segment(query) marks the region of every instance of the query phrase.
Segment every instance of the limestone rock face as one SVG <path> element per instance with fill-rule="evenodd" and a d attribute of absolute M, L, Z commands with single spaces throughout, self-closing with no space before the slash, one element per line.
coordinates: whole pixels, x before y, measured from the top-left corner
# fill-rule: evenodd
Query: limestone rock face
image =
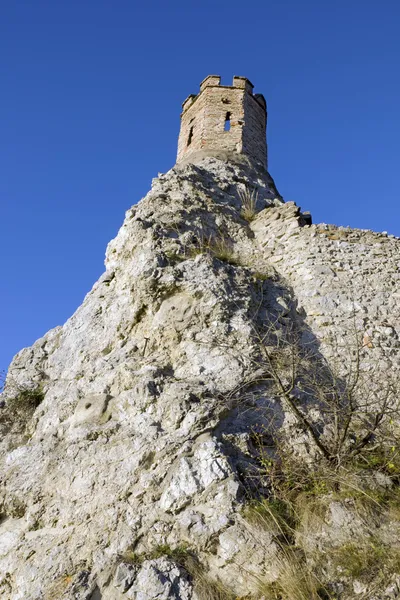
<path fill-rule="evenodd" d="M 161 600 L 191 600 L 196 598 L 195 594 L 185 572 L 172 562 L 163 558 L 145 561 L 140 567 L 135 567 L 121 562 L 118 566 L 114 582 L 115 587 L 126 593 L 126 598 L 137 600 L 146 600 L 150 598 Z"/>
<path fill-rule="evenodd" d="M 250 490 L 255 461 L 251 438 L 253 428 L 271 409 L 282 422 L 288 419 L 273 396 L 264 393 L 245 398 L 240 405 L 231 401 L 243 381 L 254 375 L 254 322 L 268 314 L 272 322 L 303 319 L 309 335 L 319 339 L 329 358 L 329 333 L 345 336 L 355 308 L 374 362 L 379 361 L 379 346 L 389 347 L 393 368 L 398 368 L 400 322 L 399 303 L 399 240 L 381 234 L 311 224 L 293 203 L 284 204 L 267 174 L 258 173 L 245 163 L 230 164 L 214 158 L 206 158 L 198 164 L 180 165 L 153 181 L 152 189 L 139 204 L 128 210 L 122 228 L 106 250 L 106 271 L 65 326 L 56 328 L 17 355 L 10 366 L 3 398 L 6 405 L 17 391 L 40 389 L 44 398 L 31 413 L 23 431 L 5 427 L 0 443 L 0 599 L 31 600 L 61 598 L 102 600 L 143 599 L 202 600 L 191 577 L 170 549 L 186 547 L 195 553 L 211 581 L 220 581 L 239 597 L 255 592 L 260 577 L 274 578 L 276 546 L 273 536 L 256 528 L 242 517 L 243 502 Z M 241 216 L 241 195 L 245 189 L 257 189 L 257 214 L 250 224 Z"/>

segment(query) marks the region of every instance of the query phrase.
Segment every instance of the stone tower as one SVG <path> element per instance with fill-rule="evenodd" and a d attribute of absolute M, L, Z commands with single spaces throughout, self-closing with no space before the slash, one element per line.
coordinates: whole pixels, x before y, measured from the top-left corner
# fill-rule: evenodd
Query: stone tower
<path fill-rule="evenodd" d="M 267 168 L 266 122 L 267 118 L 266 102 L 262 94 L 253 94 L 253 86 L 247 78 L 237 76 L 233 77 L 233 86 L 220 85 L 221 76 L 210 75 L 204 79 L 200 86 L 200 93 L 196 95 L 190 95 L 182 104 L 181 125 L 178 146 L 177 162 L 194 160 L 196 156 L 202 156 L 206 155 L 228 157 L 237 154 L 245 155 L 254 163 Z"/>

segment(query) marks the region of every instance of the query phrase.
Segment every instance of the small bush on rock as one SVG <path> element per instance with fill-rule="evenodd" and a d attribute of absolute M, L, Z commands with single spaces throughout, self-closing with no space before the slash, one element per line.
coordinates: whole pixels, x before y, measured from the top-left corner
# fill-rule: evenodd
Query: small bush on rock
<path fill-rule="evenodd" d="M 4 436 L 8 431 L 12 430 L 16 433 L 23 433 L 27 424 L 32 417 L 34 412 L 44 398 L 44 393 L 41 386 L 31 387 L 25 387 L 15 384 L 11 384 L 15 395 L 10 396 L 0 404 L 0 430 Z"/>
<path fill-rule="evenodd" d="M 338 597 L 329 589 L 337 583 L 350 591 L 355 580 L 372 589 L 381 586 L 395 574 L 400 574 L 400 548 L 377 536 L 382 526 L 383 533 L 388 523 L 400 525 L 400 488 L 395 479 L 376 477 L 376 471 L 361 469 L 357 465 L 335 468 L 328 464 L 305 463 L 292 455 L 286 446 L 277 444 L 274 458 L 260 459 L 260 498 L 249 501 L 242 514 L 256 531 L 264 530 L 273 535 L 278 551 L 276 561 L 278 576 L 275 582 L 260 582 L 260 591 L 268 600 L 333 599 Z M 314 539 L 323 539 L 324 531 L 332 526 L 331 507 L 338 506 L 356 523 L 361 523 L 357 541 L 341 544 L 336 550 L 329 547 L 327 552 L 315 546 Z M 260 445 L 260 454 L 265 451 Z"/>

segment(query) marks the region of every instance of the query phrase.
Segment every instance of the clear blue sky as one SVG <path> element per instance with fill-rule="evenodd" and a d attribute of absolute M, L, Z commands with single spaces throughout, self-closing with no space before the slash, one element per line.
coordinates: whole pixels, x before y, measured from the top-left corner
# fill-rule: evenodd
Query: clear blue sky
<path fill-rule="evenodd" d="M 267 99 L 269 112 L 268 136 L 271 173 L 285 199 L 296 201 L 318 221 L 386 231 L 400 236 L 398 196 L 400 125 L 400 1 L 334 0 L 253 0 L 249 2 L 218 0 L 195 2 L 179 0 L 2 0 L 0 10 L 0 113 L 1 291 L 0 368 L 5 368 L 16 352 L 71 316 L 102 271 L 106 243 L 116 235 L 126 209 L 148 192 L 152 177 L 174 165 L 181 103 L 191 93 L 197 93 L 200 81 L 208 74 L 220 74 L 229 85 L 234 74 L 247 76 Z"/>

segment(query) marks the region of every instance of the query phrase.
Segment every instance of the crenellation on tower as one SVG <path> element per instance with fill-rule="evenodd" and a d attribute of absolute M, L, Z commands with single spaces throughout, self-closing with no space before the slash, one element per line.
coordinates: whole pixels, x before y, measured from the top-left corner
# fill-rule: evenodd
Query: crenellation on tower
<path fill-rule="evenodd" d="M 215 86 L 219 86 L 221 81 L 221 77 L 216 75 L 208 75 L 200 84 L 200 92 L 202 92 L 206 87 Z"/>
<path fill-rule="evenodd" d="M 234 76 L 233 79 L 233 86 L 241 89 L 245 89 L 247 91 L 251 94 L 253 93 L 254 86 L 247 78 L 240 76 Z"/>
<path fill-rule="evenodd" d="M 177 162 L 194 160 L 200 155 L 233 157 L 235 155 L 245 155 L 255 164 L 267 168 L 267 154 L 266 131 L 267 114 L 265 97 L 260 94 L 253 95 L 253 85 L 246 77 L 234 76 L 232 86 L 221 85 L 221 77 L 216 75 L 209 75 L 201 82 L 199 94 L 189 96 L 182 105 L 181 126 L 178 144 L 178 151 Z"/>
<path fill-rule="evenodd" d="M 256 101 L 260 103 L 262 107 L 266 110 L 267 108 L 266 100 L 262 94 L 255 94 L 254 97 L 256 100 Z"/>
<path fill-rule="evenodd" d="M 182 105 L 182 110 L 185 111 L 194 101 L 197 97 L 195 94 L 190 94 L 185 100 Z"/>

